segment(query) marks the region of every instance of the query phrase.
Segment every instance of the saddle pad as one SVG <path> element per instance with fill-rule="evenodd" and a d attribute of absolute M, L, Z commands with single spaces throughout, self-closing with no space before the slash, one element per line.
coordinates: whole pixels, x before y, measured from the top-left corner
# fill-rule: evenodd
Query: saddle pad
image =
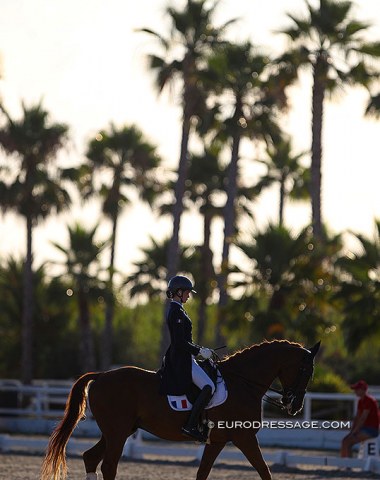
<path fill-rule="evenodd" d="M 228 394 L 227 388 L 225 382 L 218 371 L 217 382 L 217 386 L 216 390 L 209 403 L 206 407 L 208 409 L 215 407 L 224 403 L 227 398 Z M 193 405 L 191 404 L 186 395 L 181 395 L 177 396 L 171 395 L 167 395 L 169 405 L 173 410 L 178 411 L 187 411 L 191 410 Z"/>

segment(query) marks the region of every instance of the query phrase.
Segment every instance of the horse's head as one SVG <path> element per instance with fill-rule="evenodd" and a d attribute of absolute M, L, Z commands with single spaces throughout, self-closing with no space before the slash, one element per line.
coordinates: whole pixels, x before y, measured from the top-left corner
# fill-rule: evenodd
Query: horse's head
<path fill-rule="evenodd" d="M 283 393 L 281 401 L 289 415 L 295 415 L 302 409 L 307 386 L 314 372 L 314 359 L 320 347 L 320 341 L 311 348 L 309 349 L 298 347 L 293 347 L 293 354 L 288 356 L 289 361 L 285 362 L 280 371 L 279 376 L 283 389 Z"/>

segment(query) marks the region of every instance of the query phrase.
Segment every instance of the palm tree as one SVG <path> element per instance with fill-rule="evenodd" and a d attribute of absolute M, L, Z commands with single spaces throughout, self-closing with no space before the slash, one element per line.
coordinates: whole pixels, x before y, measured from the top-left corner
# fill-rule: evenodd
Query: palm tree
<path fill-rule="evenodd" d="M 265 165 L 267 169 L 266 173 L 258 183 L 257 187 L 261 189 L 271 186 L 275 182 L 279 184 L 279 226 L 283 226 L 284 210 L 284 206 L 285 202 L 288 197 L 299 200 L 304 200 L 308 198 L 308 174 L 309 170 L 303 167 L 299 162 L 304 155 L 304 153 L 294 155 L 291 151 L 292 149 L 290 139 L 283 139 L 279 142 L 272 145 L 268 145 L 267 150 L 268 157 L 263 160 L 258 159 L 257 161 Z"/>
<path fill-rule="evenodd" d="M 176 183 L 174 193 L 175 200 L 173 206 L 173 228 L 167 254 L 167 280 L 177 273 L 179 258 L 179 235 L 181 218 L 183 211 L 183 197 L 185 190 L 185 183 L 188 176 L 188 147 L 193 119 L 202 115 L 206 108 L 205 103 L 206 98 L 199 79 L 199 72 L 204 66 L 206 56 L 222 41 L 222 37 L 228 26 L 236 20 L 231 20 L 217 27 L 213 26 L 213 18 L 220 0 L 215 0 L 210 3 L 206 0 L 187 0 L 184 10 L 177 10 L 172 7 L 167 8 L 166 12 L 171 25 L 169 38 L 166 38 L 158 33 L 146 28 L 140 31 L 153 35 L 162 51 L 162 55 L 149 55 L 150 68 L 156 73 L 157 85 L 160 92 L 171 83 L 181 81 L 182 125 L 181 141 Z M 165 352 L 168 342 L 168 334 L 167 330 L 163 324 L 161 347 L 161 353 Z"/>
<path fill-rule="evenodd" d="M 161 298 L 166 289 L 167 279 L 166 257 L 169 240 L 167 239 L 161 242 L 157 242 L 154 238 L 150 237 L 150 246 L 141 248 L 142 260 L 133 263 L 134 272 L 129 275 L 125 280 L 124 284 L 127 288 L 130 298 L 145 297 L 146 299 L 155 298 Z"/>
<path fill-rule="evenodd" d="M 281 32 L 289 38 L 294 47 L 283 56 L 280 63 L 288 64 L 289 68 L 295 70 L 301 67 L 310 67 L 313 75 L 312 102 L 312 139 L 311 152 L 312 156 L 311 167 L 311 187 L 312 220 L 314 233 L 318 238 L 322 238 L 321 190 L 322 174 L 322 140 L 324 105 L 326 94 L 347 86 L 359 85 L 367 87 L 377 78 L 378 74 L 369 63 L 372 59 L 380 57 L 380 42 L 371 43 L 364 40 L 364 35 L 371 25 L 357 20 L 351 16 L 353 4 L 350 0 L 343 1 L 333 0 L 320 0 L 316 8 L 307 2 L 308 15 L 304 18 L 288 14 L 292 25 Z"/>
<path fill-rule="evenodd" d="M 234 286 L 246 288 L 242 302 L 251 318 L 251 325 L 257 338 L 278 338 L 291 337 L 295 340 L 302 338 L 306 341 L 313 341 L 324 328 L 330 325 L 331 317 L 330 297 L 336 283 L 334 273 L 331 267 L 332 261 L 342 247 L 340 237 L 333 237 L 321 248 L 312 242 L 311 229 L 305 228 L 295 236 L 286 227 L 270 225 L 266 231 L 257 233 L 251 240 L 237 244 L 247 258 L 247 262 L 241 270 L 245 277 Z"/>
<path fill-rule="evenodd" d="M 217 196 L 224 191 L 225 168 L 221 164 L 220 160 L 221 146 L 215 143 L 209 147 L 205 147 L 203 153 L 199 155 L 193 154 L 190 157 L 189 178 L 187 183 L 184 201 L 188 208 L 195 205 L 198 212 L 203 216 L 203 242 L 200 248 L 198 263 L 200 267 L 197 272 L 191 270 L 196 279 L 196 287 L 199 299 L 198 318 L 197 341 L 199 344 L 203 344 L 207 321 L 206 311 L 207 303 L 216 287 L 216 276 L 213 264 L 213 254 L 210 243 L 211 237 L 211 227 L 214 218 L 222 216 L 223 211 L 223 207 L 219 205 L 216 200 Z"/>
<path fill-rule="evenodd" d="M 360 242 L 361 251 L 355 255 L 351 253 L 348 255 L 339 259 L 336 265 L 340 268 L 341 276 L 341 287 L 336 297 L 340 302 L 341 307 L 343 311 L 343 330 L 347 346 L 350 351 L 356 351 L 364 340 L 368 339 L 380 332 L 380 244 L 380 220 L 375 220 L 375 234 L 373 239 L 368 238 L 360 234 L 355 234 L 356 239 Z"/>
<path fill-rule="evenodd" d="M 22 379 L 24 383 L 30 383 L 33 377 L 33 357 L 32 353 L 33 337 L 33 311 L 34 307 L 33 290 L 33 269 L 32 265 L 33 249 L 33 228 L 37 225 L 38 221 L 46 219 L 52 212 L 58 213 L 70 206 L 70 197 L 62 182 L 65 178 L 72 178 L 73 170 L 69 169 L 65 170 L 58 168 L 55 164 L 57 153 L 64 145 L 67 140 L 68 127 L 64 124 L 50 123 L 48 112 L 43 110 L 41 104 L 28 108 L 23 104 L 23 115 L 21 119 L 15 121 L 2 106 L 1 108 L 5 122 L 0 129 L 0 145 L 8 156 L 9 168 L 9 173 L 0 186 L 1 194 L 1 207 L 4 211 L 11 210 L 16 212 L 25 219 L 27 239 L 26 244 L 26 256 L 24 273 L 22 322 Z"/>
<path fill-rule="evenodd" d="M 91 301 L 104 297 L 104 283 L 98 278 L 101 271 L 99 261 L 99 257 L 107 242 L 96 243 L 95 238 L 97 227 L 87 230 L 77 223 L 68 228 L 69 238 L 69 246 L 65 247 L 57 243 L 52 243 L 65 257 L 64 263 L 67 278 L 71 285 L 72 292 L 71 293 L 76 299 L 78 310 L 78 318 L 80 330 L 80 363 L 82 373 L 94 370 L 96 365 L 90 314 L 90 307 Z"/>
<path fill-rule="evenodd" d="M 127 276 L 124 283 L 131 299 L 139 298 L 141 299 L 162 298 L 166 290 L 167 282 L 167 276 L 166 255 L 169 243 L 169 239 L 158 242 L 151 236 L 149 247 L 141 248 L 141 252 L 143 256 L 141 261 L 133 262 L 134 272 Z M 193 246 L 180 246 L 180 263 L 179 267 L 181 271 L 192 271 L 193 264 L 190 258 L 193 250 Z"/>
<path fill-rule="evenodd" d="M 239 161 L 241 140 L 245 137 L 269 141 L 278 137 L 279 130 L 275 122 L 275 115 L 280 105 L 278 96 L 274 96 L 274 91 L 271 87 L 271 76 L 268 80 L 268 60 L 267 56 L 258 52 L 250 42 L 239 45 L 229 43 L 219 47 L 209 59 L 208 69 L 204 74 L 204 81 L 206 86 L 217 95 L 224 95 L 232 100 L 228 108 L 232 113 L 221 124 L 223 129 L 218 135 L 230 139 L 231 149 L 231 156 L 226 179 L 226 188 L 227 198 L 224 210 L 224 234 L 221 269 L 219 277 L 219 289 L 220 295 L 218 313 L 218 343 L 223 341 L 221 330 L 228 298 L 227 289 L 227 283 L 229 264 L 230 247 L 234 240 L 236 224 L 236 204 L 239 179 Z"/>
<path fill-rule="evenodd" d="M 83 169 L 81 190 L 85 198 L 94 193 L 101 194 L 103 213 L 112 222 L 111 247 L 109 267 L 108 290 L 106 302 L 105 322 L 102 355 L 102 369 L 109 368 L 112 362 L 113 328 L 114 306 L 113 283 L 115 268 L 115 251 L 118 221 L 122 210 L 132 201 L 130 196 L 133 191 L 138 192 L 142 200 L 151 203 L 160 186 L 157 176 L 157 168 L 160 162 L 155 147 L 148 142 L 141 131 L 135 126 L 125 126 L 118 129 L 112 124 L 109 129 L 101 131 L 89 143 L 87 154 L 87 169 Z M 96 180 L 99 176 L 101 180 L 100 188 L 95 188 Z"/>
<path fill-rule="evenodd" d="M 20 361 L 22 354 L 22 345 L 20 345 L 20 339 L 22 335 L 23 287 L 23 281 L 25 261 L 17 260 L 13 257 L 10 257 L 2 262 L 0 269 L 0 288 L 1 294 L 0 299 L 0 328 L 2 332 L 1 339 L 5 341 L 0 347 L 0 363 L 10 377 L 11 378 L 17 378 L 21 376 Z M 34 285 L 39 276 L 38 269 L 33 274 Z"/>
<path fill-rule="evenodd" d="M 199 80 L 199 70 L 204 66 L 205 58 L 220 41 L 226 29 L 234 20 L 225 23 L 217 27 L 213 27 L 213 19 L 219 0 L 210 3 L 206 0 L 187 0 L 185 8 L 181 11 L 169 6 L 166 12 L 171 25 L 171 36 L 167 38 L 147 28 L 140 30 L 154 36 L 163 52 L 162 56 L 153 55 L 149 56 L 150 67 L 156 74 L 158 88 L 160 92 L 171 82 L 181 80 L 182 84 L 181 98 L 183 114 L 182 119 L 182 131 L 180 152 L 175 189 L 175 201 L 173 207 L 173 230 L 168 249 L 168 279 L 176 273 L 179 257 L 179 234 L 181 217 L 183 210 L 183 197 L 185 190 L 185 184 L 188 174 L 188 146 L 192 122 L 192 118 L 204 111 L 205 107 L 205 95 L 201 88 Z M 162 344 L 166 343 L 165 337 Z"/>
<path fill-rule="evenodd" d="M 203 243 L 199 246 L 194 246 L 196 250 L 191 257 L 193 263 L 186 268 L 184 264 L 180 267 L 186 271 L 191 271 L 196 280 L 195 285 L 199 302 L 198 315 L 197 341 L 202 345 L 206 328 L 207 320 L 206 316 L 208 304 L 217 285 L 217 278 L 213 263 L 213 252 L 210 244 L 212 223 L 215 218 L 223 218 L 223 198 L 225 194 L 227 172 L 228 168 L 222 164 L 221 155 L 223 148 L 223 144 L 216 141 L 207 146 L 207 142 L 204 138 L 203 152 L 199 154 L 190 153 L 189 177 L 186 183 L 186 189 L 184 197 L 184 207 L 189 210 L 194 209 L 203 217 Z M 256 199 L 261 190 L 261 186 L 246 186 L 239 184 L 237 191 L 236 212 L 236 220 L 252 218 L 252 201 Z M 171 205 L 160 197 L 159 215 L 167 215 L 171 213 Z M 167 190 L 172 189 L 172 183 L 168 184 Z"/>
<path fill-rule="evenodd" d="M 41 265 L 33 270 L 33 278 L 35 306 L 34 311 L 35 341 L 33 350 L 35 361 L 35 371 L 38 378 L 67 378 L 73 374 L 73 368 L 72 350 L 75 344 L 75 336 L 71 330 L 71 303 L 70 298 L 66 293 L 67 288 L 60 278 L 50 279 L 46 273 L 46 265 Z M 22 293 L 24 262 L 22 258 L 9 257 L 3 261 L 0 267 L 0 332 L 0 376 L 15 378 L 20 376 L 21 345 L 19 340 L 21 336 L 22 303 L 23 303 Z M 62 362 L 63 354 L 66 358 L 66 362 Z"/>

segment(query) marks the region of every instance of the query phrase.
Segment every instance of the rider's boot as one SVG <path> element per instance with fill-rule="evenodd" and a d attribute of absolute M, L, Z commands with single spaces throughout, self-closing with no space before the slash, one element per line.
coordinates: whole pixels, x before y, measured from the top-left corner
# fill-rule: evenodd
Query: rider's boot
<path fill-rule="evenodd" d="M 203 442 L 207 442 L 207 435 L 206 435 L 198 429 L 198 423 L 200 415 L 203 410 L 209 402 L 212 396 L 212 390 L 210 385 L 206 385 L 201 391 L 194 404 L 189 418 L 186 424 L 182 429 L 182 433 L 198 441 Z"/>

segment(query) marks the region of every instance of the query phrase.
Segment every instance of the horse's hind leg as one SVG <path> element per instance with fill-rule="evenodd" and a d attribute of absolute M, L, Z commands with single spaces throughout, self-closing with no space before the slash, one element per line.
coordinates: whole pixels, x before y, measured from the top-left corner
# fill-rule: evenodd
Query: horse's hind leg
<path fill-rule="evenodd" d="M 94 446 L 88 450 L 83 453 L 83 459 L 85 466 L 86 473 L 95 473 L 97 468 L 97 467 L 103 458 L 105 452 L 106 444 L 103 434 L 98 443 Z"/>
<path fill-rule="evenodd" d="M 126 439 L 132 432 L 128 433 L 114 432 L 110 435 L 106 435 L 106 449 L 101 467 L 102 474 L 104 480 L 114 480 L 116 476 L 118 463 L 120 459 Z"/>
<path fill-rule="evenodd" d="M 199 467 L 197 473 L 196 480 L 206 480 L 214 463 L 216 458 L 224 447 L 225 446 L 225 442 L 223 443 L 216 443 L 206 444 Z"/>
<path fill-rule="evenodd" d="M 241 450 L 251 464 L 257 471 L 259 475 L 262 480 L 271 480 L 272 476 L 268 467 L 268 466 L 263 458 L 256 436 L 257 435 L 243 436 L 237 436 L 233 440 L 234 445 Z"/>

